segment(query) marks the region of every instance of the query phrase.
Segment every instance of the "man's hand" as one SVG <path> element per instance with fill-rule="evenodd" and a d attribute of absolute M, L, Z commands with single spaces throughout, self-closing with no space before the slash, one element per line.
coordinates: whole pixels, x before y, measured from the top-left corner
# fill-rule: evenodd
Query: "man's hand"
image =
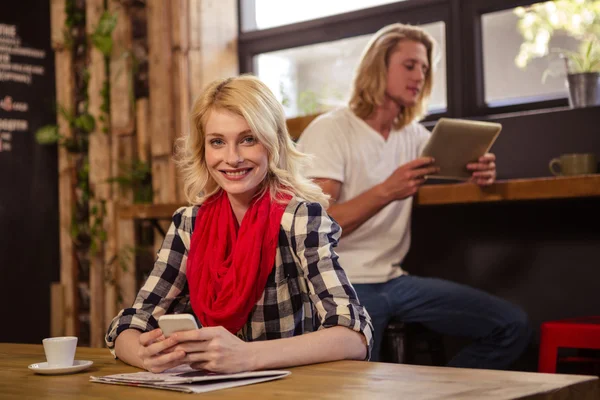
<path fill-rule="evenodd" d="M 251 353 L 249 344 L 243 341 L 236 336 L 232 334 L 222 326 L 216 327 L 206 327 L 195 330 L 176 332 L 168 338 L 178 341 L 178 345 L 174 348 L 174 352 L 184 351 L 186 355 L 183 361 L 190 364 L 192 368 L 205 370 L 222 373 L 233 373 L 253 370 L 253 358 Z"/>
<path fill-rule="evenodd" d="M 140 346 L 138 352 L 138 356 L 142 361 L 143 367 L 147 370 L 154 373 L 159 373 L 185 363 L 183 360 L 185 356 L 185 352 L 172 349 L 178 343 L 170 338 L 165 339 L 160 329 L 156 329 L 144 333 L 139 336 L 139 342 Z"/>
<path fill-rule="evenodd" d="M 402 200 L 415 194 L 420 186 L 425 182 L 425 176 L 433 174 L 439 171 L 438 167 L 433 166 L 434 159 L 430 157 L 421 157 L 400 166 L 382 183 L 386 194 L 393 200 Z"/>
<path fill-rule="evenodd" d="M 494 154 L 490 153 L 486 153 L 486 154 L 479 158 L 478 162 L 472 163 L 467 164 L 467 170 L 473 171 L 472 176 L 470 180 L 471 181 L 481 186 L 486 186 L 490 185 L 495 182 L 496 176 L 496 166 L 495 162 L 496 158 Z"/>

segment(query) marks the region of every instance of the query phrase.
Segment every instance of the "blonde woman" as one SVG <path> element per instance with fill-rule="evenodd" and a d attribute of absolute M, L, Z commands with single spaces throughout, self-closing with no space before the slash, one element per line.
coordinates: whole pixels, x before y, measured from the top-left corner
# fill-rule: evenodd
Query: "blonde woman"
<path fill-rule="evenodd" d="M 132 307 L 121 311 L 111 323 L 106 338 L 108 346 L 115 356 L 127 363 L 156 373 L 185 363 L 197 368 L 226 373 L 291 366 L 342 359 L 367 360 L 372 342 L 372 324 L 338 262 L 334 249 L 341 232 L 339 226 L 326 213 L 328 198 L 319 187 L 302 175 L 306 156 L 296 150 L 287 132 L 283 110 L 266 85 L 250 75 L 212 82 L 193 105 L 191 134 L 182 140 L 179 163 L 183 176 L 186 195 L 192 206 L 177 209 L 150 276 L 140 291 Z M 202 325 L 201 329 L 178 332 L 166 338 L 157 327 L 157 318 L 166 313 L 193 313 Z"/>
<path fill-rule="evenodd" d="M 449 366 L 493 369 L 508 368 L 527 346 L 530 332 L 526 314 L 522 310 L 506 301 L 469 287 L 442 280 L 407 275 L 401 266 L 410 246 L 410 222 L 413 196 L 424 181 L 424 177 L 437 171 L 432 159 L 418 157 L 431 133 L 417 121 L 426 112 L 426 104 L 432 88 L 434 41 L 423 29 L 414 26 L 394 24 L 383 28 L 375 34 L 367 45 L 357 69 L 349 106 L 331 112 L 316 119 L 303 133 L 299 141 L 299 149 L 316 156 L 306 174 L 316 179 L 333 200 L 327 211 L 341 225 L 344 233 L 337 250 L 341 262 L 360 298 L 373 320 L 375 337 L 371 360 L 378 360 L 384 328 L 392 318 L 421 323 L 433 330 L 444 334 L 468 337 L 474 340 L 450 361 Z M 480 185 L 488 185 L 494 182 L 496 174 L 495 155 L 486 153 L 477 162 L 464 166 L 472 171 L 472 180 Z"/>

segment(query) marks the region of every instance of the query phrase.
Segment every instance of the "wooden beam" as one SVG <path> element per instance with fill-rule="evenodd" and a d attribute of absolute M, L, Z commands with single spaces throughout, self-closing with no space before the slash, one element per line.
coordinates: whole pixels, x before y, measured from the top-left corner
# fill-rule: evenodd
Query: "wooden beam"
<path fill-rule="evenodd" d="M 133 135 L 136 119 L 133 88 L 132 63 L 133 46 L 132 29 L 132 18 L 129 8 L 117 1 L 110 1 L 109 6 L 110 13 L 117 13 L 117 24 L 112 36 L 114 44 L 110 60 L 111 112 L 112 150 L 112 169 L 114 176 L 119 175 L 122 169 L 127 169 L 135 159 L 136 139 Z M 135 278 L 136 268 L 134 251 L 135 245 L 134 220 L 127 221 L 116 218 L 116 208 L 119 204 L 133 204 L 133 191 L 132 187 L 122 188 L 113 183 L 109 212 L 111 231 L 108 236 L 109 248 L 105 255 L 109 278 L 105 303 L 105 326 L 108 326 L 120 308 L 131 306 L 136 289 Z"/>
<path fill-rule="evenodd" d="M 190 49 L 189 53 L 190 63 L 190 84 L 193 99 L 197 98 L 203 88 L 215 79 L 236 76 L 239 72 L 238 66 L 237 45 L 238 28 L 237 17 L 237 0 L 190 0 Z"/>
<path fill-rule="evenodd" d="M 172 152 L 174 123 L 173 118 L 173 89 L 172 85 L 173 67 L 173 61 L 171 43 L 171 8 L 168 1 L 163 0 L 146 2 L 147 9 L 149 60 L 149 67 L 150 135 L 151 152 L 153 156 L 170 156 Z"/>
<path fill-rule="evenodd" d="M 600 174 L 566 177 L 555 177 L 509 180 L 499 181 L 488 187 L 481 187 L 472 183 L 426 185 L 420 188 L 417 197 L 417 204 L 421 206 L 428 205 L 436 205 L 525 200 L 556 199 L 590 197 L 600 197 Z"/>
<path fill-rule="evenodd" d="M 120 135 L 129 135 L 133 134 L 135 121 L 134 114 L 134 91 L 132 75 L 133 61 L 132 35 L 131 18 L 127 8 L 122 5 L 120 1 L 111 0 L 109 3 L 109 11 L 113 14 L 117 14 L 117 23 L 112 35 L 113 45 L 112 52 L 110 56 L 110 92 L 111 128 L 113 136 Z"/>
<path fill-rule="evenodd" d="M 190 88 L 189 65 L 188 55 L 174 48 L 174 74 L 173 78 L 174 96 L 174 140 L 176 141 L 180 138 L 189 134 L 190 122 L 191 95 Z M 176 195 L 174 200 L 183 202 L 185 198 L 184 194 L 183 185 L 180 174 L 178 174 L 173 160 L 171 160 L 172 169 L 171 167 L 170 179 L 174 180 L 176 184 Z"/>
<path fill-rule="evenodd" d="M 66 0 L 50 0 L 51 28 L 51 45 L 55 51 L 64 50 L 65 46 L 64 40 L 65 38 L 65 23 L 67 15 L 66 16 L 65 8 Z"/>
<path fill-rule="evenodd" d="M 171 24 L 173 28 L 173 38 L 172 49 L 174 65 L 173 74 L 173 85 L 174 93 L 173 102 L 174 124 L 174 141 L 185 135 L 189 134 L 191 98 L 189 60 L 188 55 L 190 38 L 189 19 L 190 21 L 189 8 L 190 0 L 176 0 L 171 2 L 172 10 L 172 19 Z M 173 161 L 171 161 L 170 178 L 175 181 L 176 185 L 175 201 L 184 201 L 183 183 L 179 174 L 178 174 Z"/>
<path fill-rule="evenodd" d="M 152 172 L 153 202 L 157 204 L 164 203 L 171 203 L 176 202 L 176 198 L 175 194 L 176 188 L 176 184 L 175 180 L 171 179 L 173 172 L 173 164 L 171 155 L 167 155 L 169 156 L 153 157 L 151 166 Z"/>
<path fill-rule="evenodd" d="M 186 54 L 189 48 L 190 37 L 189 26 L 189 22 L 190 18 L 189 14 L 190 0 L 170 0 L 171 7 L 172 29 L 172 45 L 174 49 Z"/>
<path fill-rule="evenodd" d="M 109 222 L 103 205 L 111 198 L 111 189 L 107 181 L 111 176 L 111 167 L 110 156 L 111 152 L 110 135 L 102 131 L 107 121 L 101 122 L 100 118 L 103 114 L 101 108 L 103 101 L 102 91 L 104 83 L 107 78 L 106 73 L 104 55 L 96 48 L 91 45 L 88 68 L 90 75 L 88 86 L 89 111 L 96 121 L 96 126 L 89 136 L 89 178 L 90 190 L 93 194 L 89 203 L 90 210 L 98 210 L 90 213 L 90 226 L 98 224 L 109 233 L 110 229 L 105 228 Z M 96 245 L 96 249 L 90 253 L 90 347 L 102 347 L 104 343 L 105 325 L 105 272 L 104 243 L 97 237 L 92 239 Z M 94 32 L 104 11 L 104 0 L 87 0 L 86 5 L 86 29 L 88 36 Z M 109 205 L 105 209 L 109 211 Z"/>
<path fill-rule="evenodd" d="M 65 336 L 65 323 L 64 290 L 63 285 L 59 282 L 52 282 L 50 285 L 50 300 L 51 316 L 50 333 L 51 337 Z"/>
<path fill-rule="evenodd" d="M 138 159 L 143 162 L 148 162 L 150 158 L 149 123 L 149 103 L 147 98 L 141 98 L 136 100 L 135 108 L 136 118 L 135 116 L 136 124 L 137 154 Z"/>
<path fill-rule="evenodd" d="M 180 207 L 185 206 L 185 204 L 177 203 L 170 204 L 138 204 L 121 206 L 118 213 L 118 217 L 122 219 L 170 219 L 175 211 Z"/>
<path fill-rule="evenodd" d="M 129 307 L 133 304 L 137 292 L 136 273 L 136 249 L 135 224 L 135 220 L 124 220 L 115 215 L 117 219 L 115 222 L 117 242 L 118 243 L 117 258 L 114 264 L 116 271 L 117 284 L 119 294 L 116 305 L 117 309 Z M 135 138 L 131 136 L 129 137 L 119 137 L 117 159 L 133 160 L 135 152 Z M 120 200 L 116 203 L 120 206 L 132 205 L 134 196 L 132 188 L 124 188 L 119 190 L 117 195 Z"/>
<path fill-rule="evenodd" d="M 76 179 L 72 161 L 64 146 L 58 146 L 58 153 L 59 197 L 60 271 L 60 282 L 64 289 L 64 309 L 51 312 L 64 313 L 64 334 L 71 336 L 79 335 L 78 312 L 78 265 L 75 255 L 71 230 L 71 226 L 75 201 L 74 187 Z M 64 46 L 65 6 L 65 0 L 51 0 L 52 45 L 55 50 L 55 66 L 56 96 L 57 104 L 71 114 L 75 108 L 75 90 L 74 86 L 75 78 L 73 64 L 73 52 Z M 73 132 L 68 121 L 61 113 L 57 111 L 57 122 L 59 131 L 65 138 L 73 138 Z"/>

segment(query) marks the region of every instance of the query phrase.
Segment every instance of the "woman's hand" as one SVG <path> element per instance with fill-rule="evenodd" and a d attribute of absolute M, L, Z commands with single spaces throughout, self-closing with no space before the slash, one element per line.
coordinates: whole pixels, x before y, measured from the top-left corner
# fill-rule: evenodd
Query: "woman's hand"
<path fill-rule="evenodd" d="M 185 357 L 182 361 L 190 364 L 192 368 L 208 370 L 213 372 L 226 373 L 235 373 L 253 370 L 253 358 L 250 349 L 251 345 L 243 341 L 224 328 L 220 326 L 218 327 L 206 327 L 195 330 L 176 332 L 168 338 L 173 339 L 179 343 L 174 347 L 174 352 L 182 351 L 186 353 Z"/>
<path fill-rule="evenodd" d="M 143 368 L 154 373 L 159 373 L 185 363 L 184 358 L 186 356 L 185 352 L 172 348 L 178 343 L 171 338 L 165 338 L 160 329 L 155 329 L 151 331 L 143 333 L 139 336 L 139 342 L 138 357 L 141 359 Z"/>
<path fill-rule="evenodd" d="M 467 164 L 467 170 L 473 171 L 472 176 L 470 180 L 475 183 L 481 186 L 486 186 L 490 185 L 495 182 L 496 174 L 496 166 L 495 162 L 496 158 L 494 154 L 490 153 L 486 153 L 486 154 L 479 158 L 478 162 L 472 163 Z"/>

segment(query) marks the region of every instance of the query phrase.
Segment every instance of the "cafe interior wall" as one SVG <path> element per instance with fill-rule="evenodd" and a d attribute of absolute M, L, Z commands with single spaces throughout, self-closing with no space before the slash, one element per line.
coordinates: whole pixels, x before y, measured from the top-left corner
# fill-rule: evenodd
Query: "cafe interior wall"
<path fill-rule="evenodd" d="M 32 74 L 30 84 L 6 80 L 0 81 L 0 100 L 6 105 L 6 98 L 11 96 L 13 106 L 17 103 L 28 105 L 25 112 L 22 107 L 0 107 L 0 120 L 27 120 L 27 130 L 10 132 L 11 138 L 7 139 L 5 129 L 0 129 L 3 136 L 0 154 L 0 303 L 2 307 L 2 321 L 0 325 L 0 342 L 40 343 L 41 339 L 49 335 L 50 325 L 50 283 L 59 280 L 58 202 L 57 171 L 57 154 L 55 146 L 42 146 L 35 141 L 34 132 L 43 125 L 55 123 L 55 107 L 54 59 L 50 43 L 49 1 L 23 0 L 3 2 L 0 14 L 0 24 L 16 27 L 16 34 L 21 40 L 20 47 L 44 50 L 44 58 L 11 55 L 9 64 L 27 64 L 44 67 L 43 74 Z"/>

